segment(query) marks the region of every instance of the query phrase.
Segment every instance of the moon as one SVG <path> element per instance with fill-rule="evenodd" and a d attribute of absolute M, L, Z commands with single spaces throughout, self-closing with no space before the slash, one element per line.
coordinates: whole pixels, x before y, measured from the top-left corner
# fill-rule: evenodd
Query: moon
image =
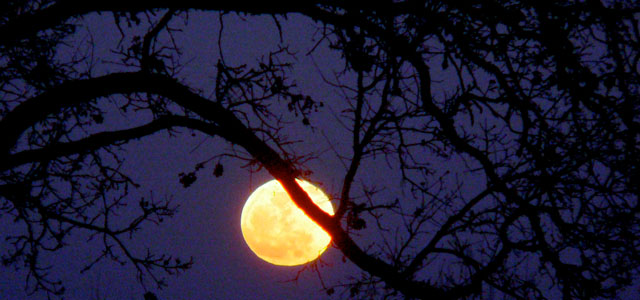
<path fill-rule="evenodd" d="M 248 198 L 243 208 L 241 216 L 241 228 L 243 236 L 250 249 L 260 258 L 272 264 L 284 266 L 292 266 L 304 264 L 314 260 L 325 251 L 331 240 L 331 236 L 312 220 L 299 208 L 295 204 L 278 180 L 271 180 L 256 189 Z M 315 204 L 330 215 L 334 214 L 333 207 L 328 197 L 318 188 L 306 181 L 295 179 L 301 187 L 307 193 Z"/>

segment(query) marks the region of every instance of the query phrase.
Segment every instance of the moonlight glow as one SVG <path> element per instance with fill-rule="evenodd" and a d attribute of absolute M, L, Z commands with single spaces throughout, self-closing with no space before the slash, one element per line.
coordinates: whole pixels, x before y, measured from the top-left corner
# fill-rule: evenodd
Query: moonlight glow
<path fill-rule="evenodd" d="M 303 264 L 315 259 L 325 251 L 331 239 L 329 235 L 319 226 L 315 223 L 300 209 L 296 206 L 282 186 L 277 180 L 272 180 L 257 188 L 249 197 L 242 210 L 241 223 L 242 232 L 245 240 L 250 248 L 257 256 L 270 263 L 278 265 L 291 266 Z M 315 204 L 327 213 L 333 215 L 333 208 L 328 198 L 320 189 L 305 181 L 297 180 L 298 184 L 305 190 Z"/>

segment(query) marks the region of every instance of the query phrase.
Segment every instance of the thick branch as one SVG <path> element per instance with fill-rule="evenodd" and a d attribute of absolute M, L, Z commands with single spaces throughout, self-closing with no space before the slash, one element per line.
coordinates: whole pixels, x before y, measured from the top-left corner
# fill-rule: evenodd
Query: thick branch
<path fill-rule="evenodd" d="M 163 116 L 147 124 L 138 127 L 115 131 L 102 132 L 94 134 L 86 138 L 70 142 L 53 144 L 41 148 L 22 151 L 8 156 L 8 158 L 0 163 L 0 171 L 4 170 L 32 162 L 50 160 L 59 157 L 89 152 L 107 146 L 126 142 L 133 139 L 138 139 L 162 130 L 174 127 L 184 127 L 193 128 L 198 127 L 201 131 L 205 126 L 209 128 L 207 133 L 213 135 L 216 129 L 214 125 L 180 116 Z"/>
<path fill-rule="evenodd" d="M 16 144 L 20 136 L 29 128 L 47 116 L 58 112 L 64 107 L 71 107 L 97 98 L 115 94 L 129 94 L 139 92 L 145 92 L 170 95 L 177 93 L 191 92 L 185 87 L 178 84 L 175 80 L 165 76 L 155 74 L 133 73 L 114 73 L 105 76 L 84 80 L 68 81 L 22 103 L 9 113 L 0 122 L 0 131 L 4 136 L 4 142 L 0 149 L 0 153 L 7 154 Z M 177 86 L 181 91 L 171 90 Z"/>

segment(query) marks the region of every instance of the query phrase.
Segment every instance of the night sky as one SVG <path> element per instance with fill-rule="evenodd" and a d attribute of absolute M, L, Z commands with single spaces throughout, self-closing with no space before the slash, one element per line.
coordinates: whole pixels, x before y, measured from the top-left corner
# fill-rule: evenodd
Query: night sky
<path fill-rule="evenodd" d="M 149 246 L 159 252 L 174 254 L 186 258 L 193 257 L 195 263 L 191 269 L 177 276 L 166 276 L 168 287 L 158 291 L 149 280 L 145 285 L 161 299 L 326 299 L 317 273 L 302 267 L 285 267 L 270 265 L 253 254 L 243 240 L 239 224 L 242 206 L 252 190 L 273 178 L 265 171 L 250 172 L 240 160 L 223 159 L 224 176 L 217 178 L 207 171 L 208 176 L 201 176 L 189 189 L 180 185 L 178 173 L 191 171 L 196 163 L 230 148 L 227 142 L 181 129 L 172 137 L 164 131 L 127 144 L 123 149 L 127 152 L 125 166 L 142 187 L 130 195 L 134 200 L 140 197 L 172 198 L 174 204 L 180 205 L 177 215 L 157 226 L 148 224 L 129 241 L 134 249 Z M 346 129 L 337 125 L 333 114 L 343 109 L 337 92 L 323 82 L 319 72 L 331 78 L 333 70 L 339 71 L 344 67 L 337 52 L 331 52 L 324 44 L 311 55 L 305 55 L 315 44 L 312 38 L 319 26 L 305 19 L 293 15 L 282 23 L 284 44 L 298 55 L 292 75 L 300 89 L 325 103 L 325 109 L 311 116 L 310 120 L 314 128 L 303 126 L 301 119 L 291 115 L 292 124 L 283 131 L 292 140 L 300 140 L 294 146 L 297 153 L 313 151 L 321 155 L 306 165 L 314 172 L 311 179 L 322 183 L 326 194 L 337 193 L 344 168 L 331 150 L 324 136 L 331 139 L 338 150 L 347 151 L 348 143 L 341 143 L 339 139 L 346 136 Z M 65 283 L 65 299 L 141 299 L 145 291 L 137 282 L 135 271 L 130 263 L 124 266 L 105 259 L 88 272 L 80 273 L 81 268 L 99 253 L 101 244 L 94 240 L 88 241 L 88 233 L 78 230 L 72 236 L 66 248 L 45 258 L 52 265 L 51 274 Z M 219 21 L 217 13 L 201 13 L 191 12 L 186 27 L 183 19 L 176 18 L 172 25 L 185 29 L 176 35 L 178 44 L 183 46 L 185 67 L 182 77 L 192 86 L 202 89 L 205 96 L 212 91 L 216 63 L 219 57 L 218 44 Z M 254 64 L 270 50 L 276 50 L 279 43 L 277 27 L 270 17 L 240 17 L 232 14 L 224 16 L 224 28 L 222 40 L 224 60 L 230 65 Z M 86 38 L 89 31 L 96 45 L 95 58 L 102 59 L 110 57 L 109 49 L 115 49 L 120 37 L 110 14 L 92 15 L 85 17 L 77 36 Z M 340 251 L 330 247 L 321 258 L 320 274 L 328 285 L 348 275 L 357 275 L 357 269 L 349 263 L 343 263 Z M 0 268 L 0 293 L 2 299 L 21 299 L 25 297 L 24 286 L 25 271 Z M 136 123 L 137 116 L 126 116 L 112 113 L 106 115 L 104 128 L 111 130 Z M 1 218 L 1 228 L 11 228 L 12 224 L 7 218 Z M 115 67 L 100 63 L 94 75 L 100 75 L 100 70 Z M 35 293 L 29 299 L 46 299 L 45 293 Z M 104 104 L 105 111 L 114 111 L 115 104 Z"/>
<path fill-rule="evenodd" d="M 218 178 L 206 169 L 192 186 L 185 188 L 179 181 L 178 173 L 191 172 L 197 163 L 232 149 L 228 143 L 219 138 L 179 129 L 171 136 L 165 131 L 129 143 L 123 147 L 126 160 L 125 167 L 141 187 L 128 195 L 133 199 L 141 198 L 169 199 L 180 208 L 175 217 L 166 219 L 158 226 L 148 223 L 127 242 L 135 250 L 141 251 L 147 246 L 159 253 L 170 253 L 186 259 L 193 256 L 194 264 L 191 269 L 177 276 L 156 273 L 166 278 L 168 287 L 158 290 L 150 280 L 145 281 L 147 290 L 156 293 L 159 299 L 327 299 L 321 282 L 329 286 L 359 275 L 359 269 L 343 258 L 339 250 L 330 247 L 321 258 L 319 273 L 304 267 L 285 267 L 270 265 L 253 254 L 243 240 L 240 228 L 240 216 L 244 202 L 252 190 L 272 178 L 266 171 L 246 168 L 245 161 L 223 157 L 224 175 Z M 301 117 L 286 112 L 286 103 L 275 104 L 271 109 L 284 114 L 289 123 L 280 133 L 296 143 L 288 148 L 298 154 L 312 153 L 317 157 L 304 165 L 313 172 L 309 179 L 320 183 L 326 194 L 335 196 L 339 193 L 346 164 L 336 153 L 351 154 L 349 129 L 340 123 L 349 121 L 340 114 L 347 107 L 341 91 L 322 80 L 336 81 L 335 73 L 343 70 L 344 62 L 339 53 L 329 49 L 326 41 L 322 41 L 312 54 L 306 55 L 319 42 L 321 25 L 296 15 L 289 15 L 287 20 L 280 18 L 284 42 L 279 41 L 277 26 L 271 17 L 241 16 L 230 14 L 223 17 L 222 55 L 228 65 L 253 65 L 283 44 L 296 54 L 295 59 L 282 57 L 295 64 L 289 75 L 298 86 L 297 90 L 323 102 L 324 106 L 310 116 L 311 126 L 304 126 Z M 85 231 L 76 230 L 62 250 L 42 258 L 52 265 L 51 273 L 53 278 L 62 280 L 66 288 L 65 299 L 143 299 L 144 290 L 137 280 L 135 271 L 130 263 L 123 266 L 106 259 L 87 272 L 80 272 L 99 252 L 102 245 Z M 188 19 L 175 18 L 170 25 L 184 31 L 175 33 L 176 41 L 184 52 L 181 61 L 185 66 L 178 77 L 207 96 L 213 93 L 217 62 L 220 57 L 218 46 L 219 14 L 210 12 L 190 12 Z M 95 44 L 96 69 L 94 75 L 98 76 L 118 68 L 106 61 L 113 57 L 109 50 L 117 47 L 120 36 L 110 13 L 86 15 L 73 40 L 77 43 L 88 43 L 90 36 Z M 401 175 L 387 165 L 383 156 L 364 162 L 355 184 L 386 187 L 379 193 L 379 197 L 411 197 L 402 190 Z M 25 271 L 0 267 L 0 299 L 25 299 Z M 117 112 L 118 98 L 102 106 L 107 113 L 102 129 L 112 130 L 127 127 L 148 119 L 149 115 L 131 113 L 124 115 Z M 459 178 L 464 184 L 463 192 L 472 195 L 485 185 L 483 179 L 471 174 L 461 174 Z M 446 93 L 448 74 L 435 71 L 434 76 L 445 81 L 433 84 L 434 94 Z M 441 165 L 434 161 L 433 167 L 442 172 L 463 167 L 464 162 L 453 160 Z M 363 244 L 378 237 L 371 231 L 365 230 L 357 240 Z M 9 231 L 16 229 L 8 218 L 0 218 L 0 228 Z M 46 294 L 38 292 L 27 299 L 46 299 Z M 632 288 L 623 297 L 631 300 L 637 288 Z M 73 51 L 62 49 L 61 58 Z"/>

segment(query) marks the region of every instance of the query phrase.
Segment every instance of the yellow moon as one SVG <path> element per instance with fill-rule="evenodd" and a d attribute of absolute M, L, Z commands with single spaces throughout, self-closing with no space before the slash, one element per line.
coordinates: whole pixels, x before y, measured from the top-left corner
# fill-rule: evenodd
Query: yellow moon
<path fill-rule="evenodd" d="M 243 208 L 241 218 L 241 228 L 245 241 L 253 252 L 262 259 L 275 265 L 290 266 L 300 265 L 314 260 L 324 252 L 331 240 L 330 236 L 318 225 L 309 218 L 301 209 L 296 206 L 278 180 L 272 180 L 259 187 L 250 195 Z M 307 193 L 315 204 L 330 215 L 334 214 L 333 207 L 329 199 L 321 190 L 310 183 L 302 180 L 296 180 L 302 189 Z"/>

